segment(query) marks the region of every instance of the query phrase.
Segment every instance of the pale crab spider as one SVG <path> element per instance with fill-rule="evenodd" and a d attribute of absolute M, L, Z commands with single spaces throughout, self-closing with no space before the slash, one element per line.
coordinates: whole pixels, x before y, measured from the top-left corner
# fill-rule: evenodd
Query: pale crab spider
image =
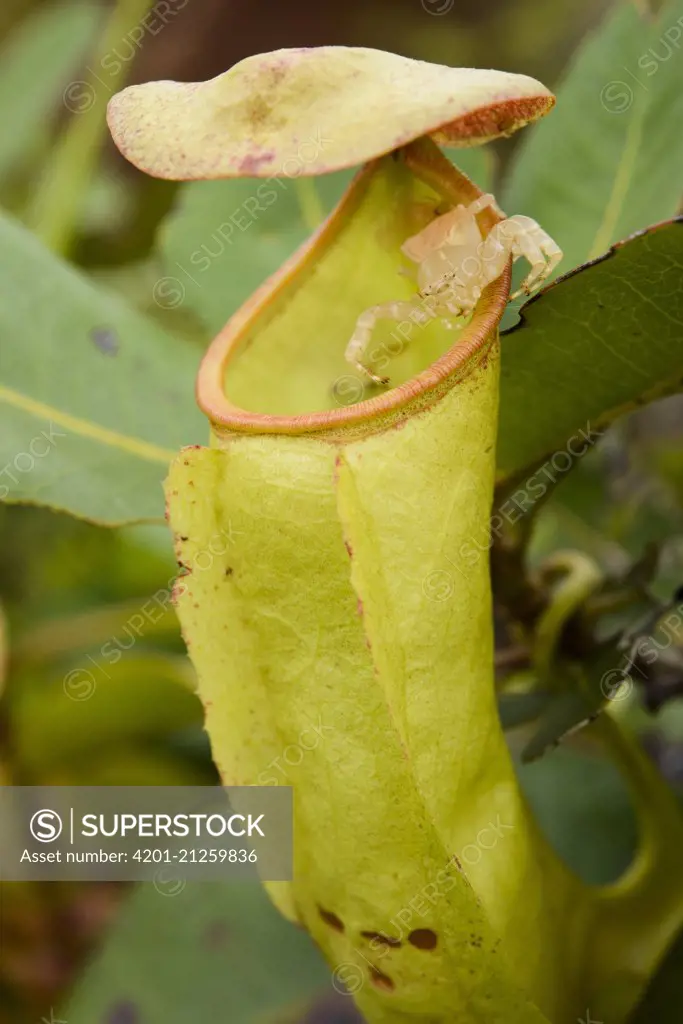
<path fill-rule="evenodd" d="M 475 216 L 489 206 L 503 218 L 493 195 L 485 194 L 467 206 L 460 205 L 436 218 L 417 234 L 407 239 L 400 250 L 417 265 L 417 296 L 411 300 L 390 302 L 370 307 L 359 316 L 345 353 L 347 361 L 377 384 L 388 384 L 388 378 L 376 376 L 364 363 L 363 359 L 376 322 L 385 319 L 423 324 L 434 318 L 464 317 L 471 313 L 485 286 L 500 276 L 510 258 L 526 258 L 531 266 L 531 271 L 511 298 L 531 294 L 551 273 L 563 256 L 562 251 L 548 234 L 531 218 L 519 214 L 499 221 L 484 238 Z"/>

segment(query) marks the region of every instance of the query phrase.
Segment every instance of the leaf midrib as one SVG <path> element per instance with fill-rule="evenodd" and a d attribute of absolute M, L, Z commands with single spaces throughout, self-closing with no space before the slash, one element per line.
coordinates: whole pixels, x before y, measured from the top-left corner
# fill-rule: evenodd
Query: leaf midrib
<path fill-rule="evenodd" d="M 59 409 L 31 398 L 10 388 L 0 385 L 0 401 L 22 410 L 34 416 L 62 426 L 71 433 L 122 451 L 149 462 L 166 465 L 175 457 L 176 452 L 137 438 L 131 437 L 109 429 L 92 422 L 71 415 Z"/>
<path fill-rule="evenodd" d="M 597 229 L 587 260 L 592 260 L 603 254 L 614 241 L 614 233 L 633 179 L 637 157 L 642 140 L 645 115 L 645 104 L 640 103 L 629 126 L 620 160 L 616 170 L 612 188 L 602 220 Z"/>

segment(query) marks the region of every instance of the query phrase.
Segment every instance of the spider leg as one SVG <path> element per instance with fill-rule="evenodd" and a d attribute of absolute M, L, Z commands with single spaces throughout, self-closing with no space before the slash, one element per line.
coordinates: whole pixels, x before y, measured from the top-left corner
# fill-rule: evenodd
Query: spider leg
<path fill-rule="evenodd" d="M 510 295 L 510 299 L 514 300 L 522 296 L 528 297 L 536 288 L 548 274 L 548 266 L 544 256 L 540 249 L 533 249 L 529 246 L 525 246 L 525 251 L 521 253 L 529 262 L 532 268 L 528 275 L 523 280 L 518 289 Z"/>
<path fill-rule="evenodd" d="M 513 253 L 514 257 L 523 256 L 531 265 L 531 270 L 518 289 L 511 296 L 511 300 L 523 295 L 528 295 L 542 284 L 552 272 L 562 258 L 563 252 L 557 245 L 535 222 L 531 221 L 528 226 L 524 223 L 531 219 L 519 217 L 522 228 L 517 235 L 513 247 Z"/>
<path fill-rule="evenodd" d="M 548 257 L 548 261 L 545 274 L 543 276 L 542 280 L 544 280 L 552 273 L 555 268 L 562 260 L 564 253 L 555 243 L 552 243 L 552 249 L 548 244 L 544 248 L 544 254 Z"/>
<path fill-rule="evenodd" d="M 373 306 L 364 311 L 358 318 L 345 352 L 345 357 L 357 370 L 377 384 L 387 385 L 390 379 L 375 374 L 363 362 L 376 323 L 383 319 L 393 320 L 399 323 L 407 321 L 418 324 L 424 324 L 437 315 L 427 307 L 424 299 L 421 298 L 415 301 L 396 301 Z"/>
<path fill-rule="evenodd" d="M 523 295 L 529 296 L 542 285 L 562 258 L 562 252 L 558 249 L 557 253 L 548 254 L 535 245 L 525 245 L 521 254 L 531 263 L 532 269 L 516 291 L 509 297 L 513 300 Z"/>

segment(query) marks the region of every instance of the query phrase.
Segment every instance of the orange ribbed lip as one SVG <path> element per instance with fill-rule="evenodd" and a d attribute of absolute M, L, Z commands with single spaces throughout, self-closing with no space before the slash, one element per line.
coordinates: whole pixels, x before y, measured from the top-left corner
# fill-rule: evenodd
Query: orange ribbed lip
<path fill-rule="evenodd" d="M 381 394 L 349 406 L 293 415 L 281 415 L 249 411 L 234 404 L 225 395 L 224 382 L 232 360 L 238 356 L 242 338 L 275 297 L 288 287 L 295 277 L 309 266 L 332 241 L 358 202 L 362 180 L 373 172 L 374 162 L 362 169 L 334 211 L 313 234 L 243 305 L 231 318 L 210 345 L 200 365 L 196 390 L 198 405 L 218 432 L 277 434 L 316 434 L 333 433 L 376 418 L 385 417 L 417 402 L 422 407 L 429 404 L 431 394 L 437 400 L 450 377 L 458 377 L 479 353 L 485 353 L 509 300 L 511 263 L 502 275 L 485 288 L 470 321 L 460 334 L 457 342 L 431 365 L 404 383 Z M 482 192 L 472 185 L 472 196 L 476 198 Z"/>

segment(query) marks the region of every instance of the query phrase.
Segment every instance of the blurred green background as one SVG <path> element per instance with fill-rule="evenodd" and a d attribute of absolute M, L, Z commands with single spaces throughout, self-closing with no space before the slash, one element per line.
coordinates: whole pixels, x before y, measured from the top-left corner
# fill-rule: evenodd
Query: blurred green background
<path fill-rule="evenodd" d="M 47 783 L 195 784 L 216 782 L 189 665 L 168 598 L 176 568 L 168 535 L 162 523 L 107 530 L 38 508 L 0 504 L 0 649 L 5 687 L 0 710 L 0 782 L 22 784 Z M 151 887 L 100 885 L 0 885 L 0 1022 L 15 1024 L 62 1019 L 71 1024 L 163 1024 L 265 1021 L 357 1021 L 350 999 L 331 986 L 325 966 L 305 937 L 280 920 L 258 889 L 194 883 L 172 899 Z M 64 239 L 59 221 L 46 225 L 43 212 L 63 183 L 63 144 L 92 100 L 85 83 L 110 10 L 106 3 L 3 0 L 0 15 L 0 204 L 93 276 L 150 314 L 193 338 L 200 353 L 211 333 L 186 310 L 155 299 L 160 224 L 180 200 L 180 186 L 147 178 L 123 162 L 103 130 L 77 194 L 76 231 Z M 126 81 L 207 79 L 252 53 L 288 46 L 336 44 L 372 46 L 449 65 L 491 67 L 534 75 L 553 88 L 577 44 L 608 6 L 599 0 L 347 0 L 342 4 L 269 0 L 170 0 L 156 5 L 159 21 L 140 40 L 122 39 L 109 51 Z M 539 515 L 533 550 L 534 559 L 561 546 L 577 546 L 617 573 L 652 540 L 663 545 L 657 586 L 665 597 L 683 580 L 683 468 L 680 401 L 670 399 L 620 423 L 584 461 Z M 556 843 L 582 874 L 596 881 L 615 877 L 628 861 L 635 839 L 629 803 L 617 776 L 579 744 L 525 770 L 526 785 Z M 674 701 L 652 725 L 638 709 L 631 711 L 652 751 L 674 784 L 683 777 L 681 712 Z M 264 274 L 260 263 L 240 274 L 239 257 L 217 270 L 236 278 L 235 295 L 245 296 Z M 275 265 L 296 243 L 274 220 L 268 259 Z M 499 175 L 517 142 L 493 147 Z M 104 332 L 96 341 L 104 353 L 117 342 Z M 114 79 L 101 71 L 101 102 Z M 65 190 L 65 208 L 74 202 L 73 190 Z"/>

